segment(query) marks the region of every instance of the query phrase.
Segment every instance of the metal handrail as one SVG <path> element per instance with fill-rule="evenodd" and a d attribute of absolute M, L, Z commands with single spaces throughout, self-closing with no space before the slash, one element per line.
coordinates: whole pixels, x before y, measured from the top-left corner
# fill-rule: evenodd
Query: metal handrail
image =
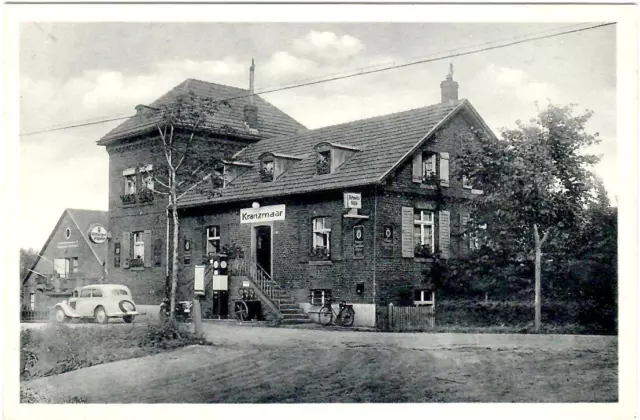
<path fill-rule="evenodd" d="M 266 296 L 280 307 L 281 295 L 284 291 L 258 263 L 245 260 L 240 260 L 236 259 L 231 261 L 231 268 L 239 275 L 245 276 L 251 279 Z"/>

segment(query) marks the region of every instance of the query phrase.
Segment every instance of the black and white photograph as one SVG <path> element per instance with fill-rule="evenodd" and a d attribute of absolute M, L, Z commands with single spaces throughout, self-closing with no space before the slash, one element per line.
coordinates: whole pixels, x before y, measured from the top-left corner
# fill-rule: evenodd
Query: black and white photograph
<path fill-rule="evenodd" d="M 423 416 L 466 403 L 534 403 L 601 418 L 632 418 L 636 413 L 636 332 L 637 52 L 634 6 L 546 7 L 461 7 L 443 11 L 390 5 L 386 22 L 383 6 L 317 6 L 317 15 L 304 8 L 297 19 L 275 13 L 293 6 L 246 5 L 241 9 L 174 5 L 163 11 L 150 6 L 105 6 L 105 15 L 89 6 L 50 6 L 56 17 L 16 9 L 4 33 L 16 51 L 3 50 L 4 67 L 5 127 L 3 185 L 3 252 L 11 270 L 4 274 L 4 399 L 16 410 L 45 415 L 50 407 L 64 419 L 81 409 L 85 418 L 101 418 L 113 410 L 171 405 L 212 404 L 201 413 L 245 417 L 287 403 L 279 415 L 343 415 L 338 407 L 397 407 L 386 415 L 401 414 L 404 406 Z M 468 405 L 466 414 L 489 409 L 493 404 Z"/>

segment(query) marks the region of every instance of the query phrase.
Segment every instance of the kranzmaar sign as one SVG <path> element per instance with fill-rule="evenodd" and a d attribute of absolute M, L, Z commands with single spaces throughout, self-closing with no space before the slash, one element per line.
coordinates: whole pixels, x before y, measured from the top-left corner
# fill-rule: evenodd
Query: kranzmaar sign
<path fill-rule="evenodd" d="M 240 214 L 240 223 L 253 223 L 277 221 L 285 220 L 285 205 L 274 205 L 272 206 L 268 206 L 257 208 L 249 208 L 241 209 Z"/>

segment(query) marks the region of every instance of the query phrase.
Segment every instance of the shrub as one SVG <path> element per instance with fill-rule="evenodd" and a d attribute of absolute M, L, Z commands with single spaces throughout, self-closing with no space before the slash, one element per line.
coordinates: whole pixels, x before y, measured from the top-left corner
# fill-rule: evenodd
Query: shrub
<path fill-rule="evenodd" d="M 162 351 L 195 344 L 206 345 L 211 343 L 189 331 L 188 326 L 169 319 L 165 322 L 151 324 L 144 326 L 134 325 L 112 325 L 83 328 L 73 328 L 67 325 L 51 324 L 41 330 L 26 330 L 21 332 L 21 379 L 26 380 L 53 375 L 108 362 L 150 355 Z"/>

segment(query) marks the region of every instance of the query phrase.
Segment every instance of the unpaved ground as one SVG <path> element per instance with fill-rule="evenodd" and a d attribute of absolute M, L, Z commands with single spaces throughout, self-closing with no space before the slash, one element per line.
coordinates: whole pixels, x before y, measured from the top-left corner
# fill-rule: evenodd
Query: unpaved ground
<path fill-rule="evenodd" d="M 217 345 L 213 347 L 191 347 L 165 354 L 93 367 L 27 383 L 31 388 L 53 388 L 62 399 L 80 395 L 92 403 L 161 403 L 356 402 L 583 402 L 587 401 L 610 402 L 617 400 L 617 341 L 615 337 L 469 334 L 389 334 L 332 330 L 243 327 L 228 323 L 205 324 L 206 335 Z"/>

